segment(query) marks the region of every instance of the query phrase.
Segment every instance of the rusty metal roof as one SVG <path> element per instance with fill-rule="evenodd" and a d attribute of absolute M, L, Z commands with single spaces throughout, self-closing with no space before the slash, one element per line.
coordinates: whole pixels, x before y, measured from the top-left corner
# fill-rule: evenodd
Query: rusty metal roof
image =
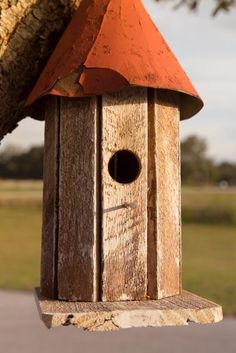
<path fill-rule="evenodd" d="M 203 102 L 164 39 L 152 21 L 142 4 L 141 0 L 82 0 L 82 2 L 48 62 L 33 90 L 29 96 L 26 105 L 30 105 L 39 98 L 47 94 L 72 97 L 81 97 L 115 92 L 129 85 L 150 87 L 181 92 L 181 119 L 188 118 L 196 114 L 203 106 Z"/>

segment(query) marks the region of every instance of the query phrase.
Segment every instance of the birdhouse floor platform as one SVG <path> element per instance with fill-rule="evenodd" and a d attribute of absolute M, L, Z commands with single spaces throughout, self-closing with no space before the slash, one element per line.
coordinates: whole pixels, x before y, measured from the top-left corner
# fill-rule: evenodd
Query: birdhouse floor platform
<path fill-rule="evenodd" d="M 51 328 L 59 326 L 67 326 L 71 325 L 89 331 L 111 331 L 118 330 L 122 328 L 141 327 L 152 327 L 188 325 L 189 321 L 199 324 L 217 323 L 223 319 L 222 308 L 216 304 L 184 290 L 181 295 L 164 299 L 139 302 L 100 302 L 96 303 L 86 302 L 69 302 L 54 300 L 48 300 L 40 296 L 38 288 L 36 291 L 36 299 L 41 318 L 47 328 Z"/>

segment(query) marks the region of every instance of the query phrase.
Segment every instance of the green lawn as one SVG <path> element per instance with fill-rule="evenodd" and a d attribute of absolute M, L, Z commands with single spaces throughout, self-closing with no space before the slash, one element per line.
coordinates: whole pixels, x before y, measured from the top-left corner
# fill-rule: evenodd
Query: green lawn
<path fill-rule="evenodd" d="M 194 188 L 184 187 L 182 191 L 182 214 L 184 222 L 202 223 L 209 224 L 229 224 L 236 225 L 236 188 L 226 189 L 228 190 L 222 190 L 218 188 L 211 188 L 207 187 L 203 188 Z"/>
<path fill-rule="evenodd" d="M 184 288 L 206 297 L 223 305 L 225 314 L 236 314 L 236 230 L 235 226 L 190 224 L 183 225 L 183 276 Z"/>
<path fill-rule="evenodd" d="M 30 289 L 39 283 L 40 244 L 41 220 L 41 209 L 37 206 L 30 205 L 28 206 L 0 206 L 0 220 L 1 224 L 0 231 L 0 288 L 23 289 Z"/>
<path fill-rule="evenodd" d="M 225 218 L 215 219 L 210 223 L 206 221 L 204 210 L 210 210 L 227 209 L 231 214 L 236 214 L 236 192 L 220 191 L 213 189 L 188 189 L 183 189 L 183 214 L 185 221 L 183 228 L 183 274 L 184 288 L 216 301 L 224 306 L 225 314 L 236 314 L 236 225 L 233 218 L 229 221 Z M 18 193 L 22 196 L 18 199 L 14 190 L 19 187 L 13 183 L 11 193 L 7 184 L 6 190 L 0 183 L 0 218 L 1 222 L 0 233 L 0 288 L 31 289 L 39 283 L 40 244 L 41 224 L 41 189 L 39 184 L 23 187 Z M 193 210 L 203 215 L 200 219 L 202 223 L 195 223 L 195 214 Z M 186 212 L 190 213 L 185 217 Z"/>

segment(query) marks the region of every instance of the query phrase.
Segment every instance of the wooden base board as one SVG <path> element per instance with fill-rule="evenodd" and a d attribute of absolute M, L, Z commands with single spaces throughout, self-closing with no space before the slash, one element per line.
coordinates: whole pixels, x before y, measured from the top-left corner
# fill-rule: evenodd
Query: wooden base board
<path fill-rule="evenodd" d="M 38 289 L 36 289 L 36 299 L 42 321 L 49 328 L 57 327 L 61 325 L 66 326 L 71 325 L 89 331 L 111 331 L 118 330 L 122 328 L 141 327 L 153 327 L 186 325 L 190 322 L 201 324 L 215 323 L 221 321 L 223 317 L 222 308 L 216 304 L 184 290 L 181 295 L 155 301 L 131 302 L 100 302 L 96 303 L 86 302 L 76 302 L 54 301 L 41 297 Z"/>

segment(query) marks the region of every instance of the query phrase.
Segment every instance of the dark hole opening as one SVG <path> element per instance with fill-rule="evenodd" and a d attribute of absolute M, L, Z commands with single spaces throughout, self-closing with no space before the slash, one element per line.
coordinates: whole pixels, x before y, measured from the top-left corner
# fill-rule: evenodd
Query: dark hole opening
<path fill-rule="evenodd" d="M 141 167 L 140 162 L 138 158 L 135 154 L 130 151 L 126 150 L 122 150 L 115 153 L 110 160 L 108 166 L 109 173 L 112 178 L 118 182 L 124 184 L 130 183 L 136 180 L 139 175 Z"/>

